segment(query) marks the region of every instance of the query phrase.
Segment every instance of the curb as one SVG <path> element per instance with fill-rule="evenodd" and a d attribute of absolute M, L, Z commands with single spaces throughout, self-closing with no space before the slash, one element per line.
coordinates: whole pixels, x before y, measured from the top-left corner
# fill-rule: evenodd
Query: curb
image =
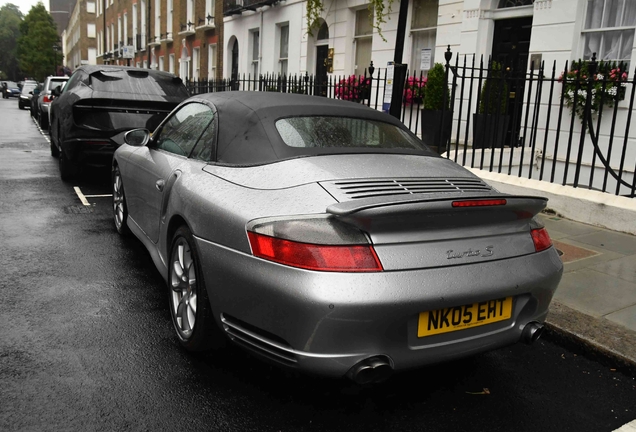
<path fill-rule="evenodd" d="M 553 341 L 566 348 L 584 355 L 607 366 L 617 369 L 629 376 L 636 377 L 636 332 L 630 330 L 603 318 L 597 318 L 575 310 L 553 300 L 546 323 L 546 339 Z"/>

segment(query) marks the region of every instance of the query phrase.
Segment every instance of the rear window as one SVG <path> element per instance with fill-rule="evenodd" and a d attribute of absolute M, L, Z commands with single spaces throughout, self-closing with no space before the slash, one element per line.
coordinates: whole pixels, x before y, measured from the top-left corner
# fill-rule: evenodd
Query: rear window
<path fill-rule="evenodd" d="M 36 84 L 24 84 L 24 85 L 21 91 L 23 94 L 27 94 L 31 91 L 32 91 L 36 88 Z"/>
<path fill-rule="evenodd" d="M 115 93 L 127 93 L 182 97 L 189 97 L 187 91 L 181 80 L 177 79 L 173 79 L 169 76 L 161 75 L 153 75 L 143 70 L 136 71 L 116 70 L 111 71 L 99 71 L 91 74 L 90 86 L 96 91 L 110 92 Z"/>
<path fill-rule="evenodd" d="M 425 150 L 424 144 L 395 125 L 367 119 L 317 116 L 310 117 L 297 117 L 281 119 L 276 122 L 276 127 L 282 139 L 287 146 L 299 148 L 352 148 Z"/>

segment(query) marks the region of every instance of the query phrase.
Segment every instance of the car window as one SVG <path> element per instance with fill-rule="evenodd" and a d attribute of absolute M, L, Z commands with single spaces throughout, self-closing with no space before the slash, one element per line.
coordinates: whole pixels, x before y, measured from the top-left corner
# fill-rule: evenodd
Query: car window
<path fill-rule="evenodd" d="M 34 84 L 25 84 L 22 89 L 21 93 L 23 94 L 27 94 L 32 91 L 36 88 L 36 85 Z"/>
<path fill-rule="evenodd" d="M 65 92 L 73 88 L 80 83 L 81 79 L 80 74 L 81 76 L 81 71 L 76 71 L 76 72 L 72 74 L 67 83 L 61 90 L 63 91 L 61 92 Z"/>
<path fill-rule="evenodd" d="M 276 127 L 282 139 L 286 145 L 291 147 L 308 148 L 316 147 L 325 148 L 329 147 L 344 148 L 411 149 L 422 150 L 424 145 L 395 125 L 367 119 L 339 117 L 312 116 L 310 117 L 297 117 L 281 119 L 276 122 Z"/>
<path fill-rule="evenodd" d="M 195 145 L 210 122 L 213 118 L 213 112 L 208 106 L 200 103 L 190 103 L 183 106 L 177 111 L 171 115 L 167 122 L 163 125 L 155 142 L 154 147 L 172 153 L 183 156 L 189 156 Z"/>
<path fill-rule="evenodd" d="M 60 87 L 61 90 L 63 86 L 67 81 L 66 79 L 50 79 L 47 84 L 47 90 L 52 90 L 57 87 Z"/>
<path fill-rule="evenodd" d="M 191 159 L 192 158 L 204 161 L 211 161 L 214 154 L 214 150 L 216 142 L 216 126 L 214 121 L 211 121 L 199 139 L 194 150 L 191 155 Z"/>
<path fill-rule="evenodd" d="M 90 86 L 96 91 L 105 92 L 135 94 L 145 94 L 187 98 L 189 96 L 183 82 L 178 78 L 163 74 L 153 74 L 144 69 L 134 70 L 128 70 L 115 69 L 111 70 L 102 70 L 91 73 Z"/>

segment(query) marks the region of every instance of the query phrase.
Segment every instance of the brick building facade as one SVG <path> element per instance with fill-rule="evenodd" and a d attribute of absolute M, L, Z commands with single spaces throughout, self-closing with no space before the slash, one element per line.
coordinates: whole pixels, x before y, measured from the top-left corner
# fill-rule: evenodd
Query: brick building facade
<path fill-rule="evenodd" d="M 111 64 L 126 65 L 170 71 L 184 78 L 197 79 L 220 78 L 222 74 L 222 49 L 223 5 L 222 0 L 96 0 L 96 56 L 98 64 Z"/>
<path fill-rule="evenodd" d="M 97 36 L 95 20 L 96 10 L 96 4 L 95 0 L 76 0 L 75 5 L 72 11 L 66 32 L 64 41 L 65 65 L 72 70 L 84 64 L 96 64 L 97 58 Z"/>

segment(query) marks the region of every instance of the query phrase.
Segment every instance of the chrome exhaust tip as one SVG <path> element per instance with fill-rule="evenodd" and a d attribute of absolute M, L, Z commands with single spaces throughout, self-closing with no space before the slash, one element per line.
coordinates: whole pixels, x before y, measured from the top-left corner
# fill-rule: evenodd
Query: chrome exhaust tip
<path fill-rule="evenodd" d="M 371 384 L 383 382 L 391 376 L 393 372 L 393 369 L 388 358 L 384 356 L 374 356 L 361 361 L 352 367 L 347 374 L 347 377 L 358 384 Z"/>
<path fill-rule="evenodd" d="M 522 332 L 521 338 L 522 342 L 526 343 L 526 344 L 530 345 L 537 341 L 541 336 L 544 330 L 544 325 L 538 322 L 529 322 L 524 328 Z"/>

